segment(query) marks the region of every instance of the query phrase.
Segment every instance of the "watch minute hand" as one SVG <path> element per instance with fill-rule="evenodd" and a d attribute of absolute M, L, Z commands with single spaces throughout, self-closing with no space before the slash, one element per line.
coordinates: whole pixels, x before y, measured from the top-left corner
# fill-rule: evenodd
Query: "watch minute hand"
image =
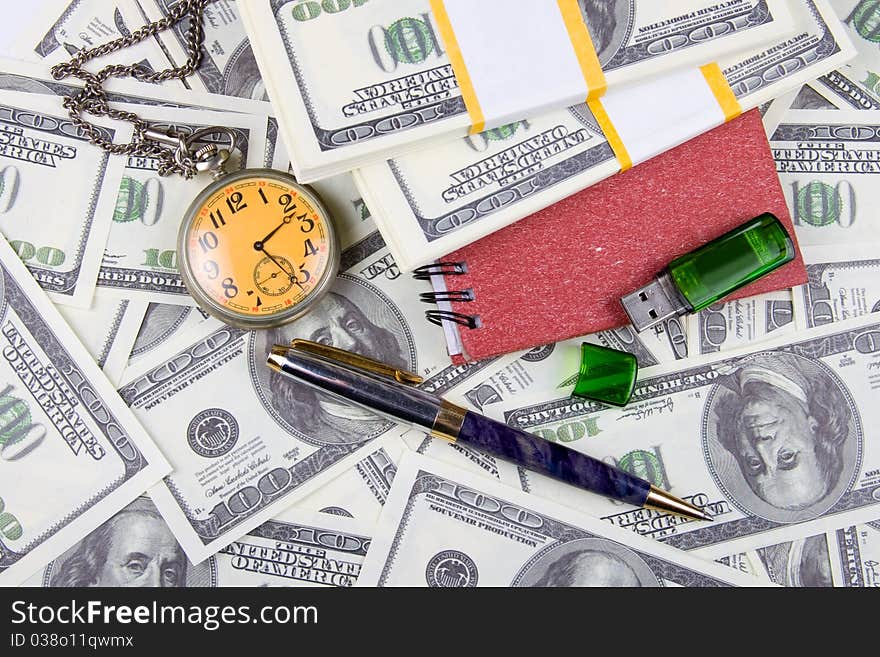
<path fill-rule="evenodd" d="M 264 249 L 261 249 L 265 256 L 269 258 L 282 272 L 289 276 L 292 276 L 292 274 L 284 268 L 281 264 L 274 256 Z"/>

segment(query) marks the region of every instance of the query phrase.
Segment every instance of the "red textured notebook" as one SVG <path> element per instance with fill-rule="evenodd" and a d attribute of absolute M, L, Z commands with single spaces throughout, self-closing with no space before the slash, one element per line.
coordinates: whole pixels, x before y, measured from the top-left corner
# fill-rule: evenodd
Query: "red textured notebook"
<path fill-rule="evenodd" d="M 467 273 L 443 276 L 448 291 L 473 290 L 473 300 L 452 302 L 452 311 L 462 318 L 476 318 L 477 329 L 444 321 L 454 362 L 473 361 L 614 328 L 629 323 L 618 299 L 646 284 L 671 261 L 765 211 L 774 213 L 796 237 L 759 113 L 755 110 L 634 168 L 587 189 L 445 257 L 443 262 L 466 263 Z M 734 294 L 733 299 L 804 284 L 808 277 L 799 251 L 797 260 Z M 462 352 L 457 355 L 448 331 L 458 332 Z"/>

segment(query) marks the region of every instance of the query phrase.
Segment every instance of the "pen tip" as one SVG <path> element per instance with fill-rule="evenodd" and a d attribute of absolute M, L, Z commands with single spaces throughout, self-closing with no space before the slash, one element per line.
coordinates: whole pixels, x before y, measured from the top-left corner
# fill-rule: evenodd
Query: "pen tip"
<path fill-rule="evenodd" d="M 698 520 L 713 521 L 714 519 L 708 512 L 690 503 L 654 486 L 651 486 L 646 500 L 644 506 L 663 512 L 676 514 L 694 520 Z"/>

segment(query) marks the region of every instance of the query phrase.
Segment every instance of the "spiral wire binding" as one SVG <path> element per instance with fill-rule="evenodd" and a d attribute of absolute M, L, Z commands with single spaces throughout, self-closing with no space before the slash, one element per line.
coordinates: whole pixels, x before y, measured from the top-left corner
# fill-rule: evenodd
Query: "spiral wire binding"
<path fill-rule="evenodd" d="M 465 274 L 469 271 L 465 262 L 439 262 L 414 269 L 413 275 L 415 279 L 429 281 L 434 276 L 455 276 Z M 427 320 L 433 324 L 443 327 L 443 322 L 452 322 L 470 329 L 476 329 L 481 327 L 482 323 L 479 315 L 470 315 L 453 311 L 437 310 L 428 310 L 425 314 Z M 452 302 L 471 302 L 475 300 L 475 294 L 473 289 L 424 293 L 420 294 L 420 300 L 425 303 Z"/>
<path fill-rule="evenodd" d="M 420 267 L 413 271 L 413 275 L 416 280 L 420 280 L 429 281 L 433 275 L 460 275 L 468 273 L 466 263 L 460 262 L 456 263 L 450 262 L 439 262 L 433 264 Z"/>
<path fill-rule="evenodd" d="M 469 302 L 474 300 L 474 293 L 472 289 L 467 290 L 449 291 L 442 292 L 420 293 L 420 300 L 425 303 L 450 302 Z"/>
<path fill-rule="evenodd" d="M 479 316 L 471 315 L 455 312 L 435 310 L 430 310 L 425 313 L 427 320 L 433 324 L 442 327 L 444 321 L 453 322 L 471 329 L 476 329 L 481 327 L 481 322 Z"/>

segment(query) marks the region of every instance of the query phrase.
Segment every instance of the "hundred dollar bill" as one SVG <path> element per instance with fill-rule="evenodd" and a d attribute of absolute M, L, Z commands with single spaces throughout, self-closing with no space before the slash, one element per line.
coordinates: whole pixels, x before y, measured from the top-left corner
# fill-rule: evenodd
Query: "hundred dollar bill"
<path fill-rule="evenodd" d="M 818 535 L 784 542 L 774 545 L 717 559 L 720 563 L 756 577 L 763 578 L 782 586 L 793 587 L 833 587 L 829 548 L 825 533 Z"/>
<path fill-rule="evenodd" d="M 286 142 L 296 147 L 291 154 L 297 177 L 306 182 L 352 169 L 371 160 L 383 159 L 433 140 L 463 137 L 471 124 L 428 0 L 378 0 L 327 5 L 308 0 L 260 0 L 237 4 L 271 96 L 288 99 L 278 110 Z M 610 87 L 691 64 L 695 65 L 790 34 L 793 21 L 785 3 L 775 0 L 742 0 L 734 4 L 713 0 L 609 2 L 605 0 L 582 0 L 579 4 Z M 335 61 L 334 75 L 326 75 L 325 62 Z"/>
<path fill-rule="evenodd" d="M 196 565 L 190 562 L 150 498 L 145 496 L 136 499 L 23 583 L 35 587 L 250 587 L 266 586 L 285 587 L 350 587 L 355 583 L 371 539 L 372 526 L 345 518 L 336 518 L 295 509 L 288 509 L 242 536 L 212 557 Z"/>
<path fill-rule="evenodd" d="M 866 524 L 843 527 L 827 534 L 826 539 L 831 547 L 830 551 L 832 568 L 831 568 L 834 585 L 838 587 L 866 587 L 875 588 L 880 587 L 880 521 L 874 521 Z"/>
<path fill-rule="evenodd" d="M 80 50 L 90 49 L 122 37 L 128 37 L 148 21 L 138 5 L 138 0 L 70 0 L 62 5 L 61 11 L 47 30 L 44 23 L 39 41 L 31 44 L 35 54 L 51 65 L 68 61 Z M 146 39 L 112 55 L 119 58 L 111 63 L 135 64 L 152 71 L 159 71 L 181 63 L 173 63 L 157 39 Z M 172 80 L 165 84 L 184 90 L 187 84 L 178 80 Z M 34 21 L 45 20 L 45 13 L 41 12 L 32 17 Z"/>
<path fill-rule="evenodd" d="M 217 321 L 196 307 L 167 304 L 148 303 L 129 355 L 125 370 L 130 368 L 142 371 L 151 368 L 145 364 L 152 354 L 159 352 L 168 344 L 178 340 L 184 343 L 188 338 L 190 343 L 200 335 L 204 334 L 203 325 L 207 322 Z M 123 375 L 125 381 L 131 376 Z"/>
<path fill-rule="evenodd" d="M 814 109 L 829 110 L 846 109 L 836 102 L 833 96 L 814 83 L 814 84 L 806 84 L 799 90 L 788 109 Z"/>
<path fill-rule="evenodd" d="M 238 2 L 232 0 L 215 0 L 204 8 L 203 28 L 205 33 L 202 62 L 187 81 L 193 88 L 217 94 L 251 99 L 261 101 L 269 100 L 246 32 L 239 16 Z M 159 35 L 174 61 L 181 62 L 187 59 L 187 31 L 190 22 L 186 18 Z M 151 20 L 163 19 L 182 0 L 138 0 L 140 7 Z"/>
<path fill-rule="evenodd" d="M 757 579 L 762 579 L 768 583 L 773 584 L 777 583 L 768 577 L 765 570 L 761 568 L 757 568 L 747 553 L 738 553 L 738 554 L 721 557 L 715 560 L 719 563 Z"/>
<path fill-rule="evenodd" d="M 880 451 L 870 438 L 877 408 L 875 401 L 880 380 L 880 324 L 868 316 L 853 321 L 783 336 L 740 351 L 684 362 L 669 368 L 656 368 L 638 382 L 632 401 L 625 409 L 610 409 L 599 404 L 551 394 L 528 400 L 516 399 L 508 406 L 490 410 L 509 424 L 615 464 L 705 508 L 716 518 L 711 525 L 684 521 L 644 509 L 634 510 L 520 469 L 521 483 L 526 490 L 579 508 L 612 523 L 713 558 L 815 534 L 844 524 L 869 521 L 880 511 Z"/>
<path fill-rule="evenodd" d="M 761 581 L 662 544 L 632 534 L 593 518 L 440 462 L 409 453 L 403 459 L 358 580 L 357 586 L 418 586 L 443 587 L 510 586 L 521 587 L 573 586 L 630 587 L 687 586 L 696 587 L 747 586 L 763 585 Z"/>
<path fill-rule="evenodd" d="M 111 156 L 91 143 L 69 119 L 55 97 L 0 90 L 0 230 L 54 302 L 88 308 L 94 291 L 102 252 L 110 228 L 116 194 L 123 176 L 124 160 Z M 130 126 L 114 126 L 101 122 L 95 128 L 104 139 L 129 141 Z"/>
<path fill-rule="evenodd" d="M 158 173 L 159 161 L 155 158 L 138 155 L 127 156 L 125 171 L 112 216 L 113 222 L 105 248 L 97 283 L 99 288 L 116 291 L 130 298 L 150 302 L 195 305 L 184 284 L 178 268 L 177 239 L 180 226 L 185 214 L 196 195 L 209 182 L 205 176 L 189 180 L 177 175 L 160 177 Z M 267 121 L 266 116 L 147 106 L 120 106 L 136 112 L 155 129 L 187 136 L 203 127 L 222 126 L 235 133 L 234 149 L 225 133 L 212 136 L 220 148 L 230 148 L 235 159 L 228 168 L 231 173 L 238 167 L 260 168 L 264 161 Z"/>
<path fill-rule="evenodd" d="M 820 77 L 816 82 L 816 86 L 827 92 L 841 106 L 858 110 L 873 109 L 880 109 L 880 54 L 877 49 L 877 27 L 880 20 L 880 8 L 870 0 L 829 0 L 857 50 L 857 56 L 841 68 Z"/>
<path fill-rule="evenodd" d="M 814 110 L 792 110 L 772 136 L 770 142 L 779 175 L 792 215 L 800 246 L 826 245 L 876 241 L 880 230 L 880 220 L 872 210 L 872 203 L 880 176 L 880 112 L 841 110 L 834 112 Z"/>
<path fill-rule="evenodd" d="M 257 527 L 219 551 L 212 559 L 216 564 L 218 586 L 328 587 L 345 588 L 355 586 L 372 539 L 374 525 L 345 518 L 307 512 L 297 508 L 288 508 L 271 520 Z"/>
<path fill-rule="evenodd" d="M 147 310 L 147 303 L 138 301 L 122 299 L 100 290 L 95 293 L 91 308 L 82 309 L 59 305 L 58 310 L 70 326 L 107 377 L 114 385 L 118 385 Z"/>
<path fill-rule="evenodd" d="M 423 265 L 619 172 L 619 164 L 602 131 L 587 107 L 583 105 L 545 114 L 462 139 L 449 140 L 355 170 L 355 180 L 401 267 L 408 269 Z M 744 110 L 757 107 L 790 90 L 794 90 L 820 74 L 841 65 L 855 53 L 826 0 L 807 0 L 791 4 L 798 31 L 795 36 L 754 51 L 718 60 L 724 75 Z"/>
<path fill-rule="evenodd" d="M 299 501 L 292 507 L 299 510 L 312 511 L 355 519 L 370 527 L 374 526 L 388 497 L 398 464 L 407 447 L 400 437 L 391 434 L 375 440 L 372 446 L 373 451 L 359 461 L 352 467 L 310 495 Z"/>
<path fill-rule="evenodd" d="M 880 587 L 880 521 L 865 524 L 848 526 L 829 532 L 791 541 L 787 541 L 760 549 L 719 559 L 720 563 L 733 566 L 743 571 L 766 577 L 777 584 L 792 587 Z"/>
<path fill-rule="evenodd" d="M 797 320 L 801 328 L 811 328 L 880 311 L 880 243 L 825 247 L 805 247 L 804 254 L 809 279 L 809 283 L 794 290 Z"/>
<path fill-rule="evenodd" d="M 688 317 L 689 352 L 695 356 L 703 355 L 741 348 L 769 338 L 796 331 L 795 314 L 792 290 L 781 290 L 751 297 L 725 302 L 716 303 L 701 311 Z"/>
<path fill-rule="evenodd" d="M 397 429 L 395 424 L 320 395 L 305 386 L 286 380 L 265 365 L 270 346 L 299 338 L 333 344 L 418 373 L 429 379 L 448 362 L 439 328 L 422 321 L 412 325 L 407 317 L 421 317 L 418 294 L 422 287 L 399 271 L 377 232 L 343 252 L 340 275 L 324 300 L 305 317 L 279 329 L 249 333 L 222 326 L 179 350 L 176 344 L 158 366 L 145 373 L 129 372 L 135 378 L 121 389 L 121 395 L 159 441 L 175 471 L 150 493 L 193 562 L 198 563 L 242 534 L 337 476 L 372 451 L 372 439 Z"/>
<path fill-rule="evenodd" d="M 182 108 L 206 109 L 214 111 L 235 112 L 254 114 L 271 114 L 271 107 L 268 103 L 169 86 L 162 84 L 149 84 L 130 79 L 112 78 L 104 82 L 109 102 Z M 0 56 L 0 89 L 63 96 L 69 96 L 79 91 L 80 87 L 74 77 L 59 81 L 52 79 L 49 64 L 20 61 Z"/>
<path fill-rule="evenodd" d="M 833 95 L 826 91 L 814 82 L 811 84 L 805 84 L 798 90 L 781 95 L 770 103 L 767 111 L 762 114 L 762 118 L 767 136 L 771 138 L 790 110 L 797 109 L 832 110 L 842 109 L 845 107 L 840 103 L 835 101 Z"/>
<path fill-rule="evenodd" d="M 0 339 L 2 355 L 0 381 L 0 475 L 5 483 L 0 501 L 0 582 L 7 585 L 19 583 L 118 511 L 169 472 L 170 467 L 81 344 L 6 242 L 0 239 Z"/>

